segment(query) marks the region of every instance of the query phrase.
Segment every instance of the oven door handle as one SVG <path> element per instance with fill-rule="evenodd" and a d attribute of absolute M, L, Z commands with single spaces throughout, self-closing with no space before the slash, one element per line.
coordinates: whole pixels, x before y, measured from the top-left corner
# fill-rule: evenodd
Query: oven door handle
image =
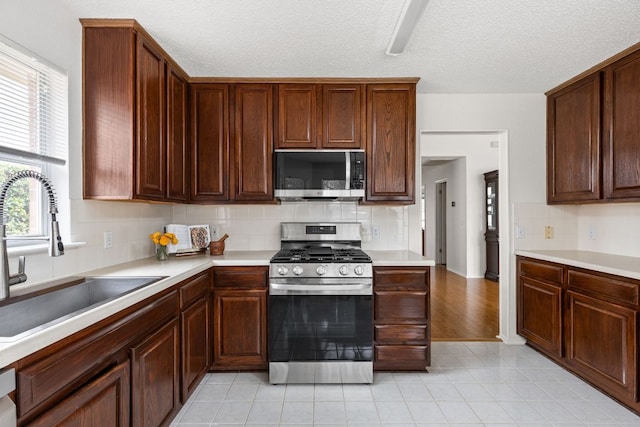
<path fill-rule="evenodd" d="M 272 295 L 373 295 L 372 284 L 370 283 L 344 284 L 320 284 L 310 284 L 287 284 L 269 283 L 269 294 Z"/>

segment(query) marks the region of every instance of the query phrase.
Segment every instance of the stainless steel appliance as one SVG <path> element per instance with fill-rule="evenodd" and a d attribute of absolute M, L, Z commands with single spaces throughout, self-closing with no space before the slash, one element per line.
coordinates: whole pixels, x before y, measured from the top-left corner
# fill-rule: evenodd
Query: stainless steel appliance
<path fill-rule="evenodd" d="M 363 150 L 275 150 L 275 197 L 284 200 L 309 200 L 316 199 L 325 200 L 329 199 L 338 200 L 357 200 L 364 197 L 365 179 L 365 154 Z"/>
<path fill-rule="evenodd" d="M 291 383 L 373 383 L 373 314 L 372 267 L 371 258 L 361 250 L 360 223 L 291 223 L 281 223 L 281 250 L 271 258 L 269 280 L 269 379 L 272 384 Z"/>

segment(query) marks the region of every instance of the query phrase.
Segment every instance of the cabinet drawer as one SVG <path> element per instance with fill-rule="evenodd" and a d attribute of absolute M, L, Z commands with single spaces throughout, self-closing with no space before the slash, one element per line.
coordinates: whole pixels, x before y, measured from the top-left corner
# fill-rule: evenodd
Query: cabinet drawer
<path fill-rule="evenodd" d="M 375 325 L 375 341 L 393 344 L 401 344 L 409 342 L 428 342 L 428 325 Z"/>
<path fill-rule="evenodd" d="M 179 292 L 181 309 L 187 307 L 209 292 L 210 279 L 209 273 L 205 272 L 186 282 L 181 286 Z"/>
<path fill-rule="evenodd" d="M 429 347 L 426 345 L 377 345 L 375 348 L 376 361 L 396 361 L 400 360 L 411 361 L 422 361 L 427 360 L 427 352 Z"/>
<path fill-rule="evenodd" d="M 535 261 L 524 258 L 519 258 L 518 267 L 520 275 L 535 279 L 551 282 L 561 286 L 563 282 L 563 267 L 559 265 L 550 264 L 538 261 Z"/>
<path fill-rule="evenodd" d="M 213 269 L 213 284 L 214 288 L 224 287 L 245 288 L 267 288 L 268 271 L 268 267 L 258 266 L 249 266 L 247 267 L 227 267 L 221 268 L 217 267 Z"/>
<path fill-rule="evenodd" d="M 638 289 L 639 285 L 631 279 L 623 281 L 613 276 L 599 275 L 569 269 L 568 274 L 568 285 L 569 289 L 579 292 L 589 294 L 609 301 L 635 305 L 639 305 L 639 294 Z"/>
<path fill-rule="evenodd" d="M 429 305 L 429 294 L 426 290 L 398 291 L 376 290 L 374 293 L 374 317 L 376 323 L 400 324 L 405 323 L 426 324 Z"/>
<path fill-rule="evenodd" d="M 429 273 L 429 267 L 376 267 L 373 272 L 374 278 L 373 282 L 375 287 L 383 286 L 386 287 L 394 287 L 405 288 L 409 287 L 414 288 L 423 288 L 428 287 Z"/>

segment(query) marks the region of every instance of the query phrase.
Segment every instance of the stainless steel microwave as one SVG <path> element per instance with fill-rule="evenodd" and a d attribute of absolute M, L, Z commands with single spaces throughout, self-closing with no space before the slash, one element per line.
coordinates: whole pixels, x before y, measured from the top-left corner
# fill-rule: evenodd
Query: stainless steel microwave
<path fill-rule="evenodd" d="M 275 172 L 275 197 L 284 200 L 357 200 L 364 198 L 365 184 L 365 155 L 364 150 L 276 150 L 274 154 Z"/>

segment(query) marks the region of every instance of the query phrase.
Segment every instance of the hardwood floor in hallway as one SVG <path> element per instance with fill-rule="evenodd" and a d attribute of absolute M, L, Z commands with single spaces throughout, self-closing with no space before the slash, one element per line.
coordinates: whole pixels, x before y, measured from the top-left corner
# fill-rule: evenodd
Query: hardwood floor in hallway
<path fill-rule="evenodd" d="M 432 341 L 499 341 L 496 337 L 499 332 L 499 284 L 482 278 L 468 279 L 447 270 L 445 266 L 438 265 L 432 269 L 431 278 L 431 327 Z"/>

